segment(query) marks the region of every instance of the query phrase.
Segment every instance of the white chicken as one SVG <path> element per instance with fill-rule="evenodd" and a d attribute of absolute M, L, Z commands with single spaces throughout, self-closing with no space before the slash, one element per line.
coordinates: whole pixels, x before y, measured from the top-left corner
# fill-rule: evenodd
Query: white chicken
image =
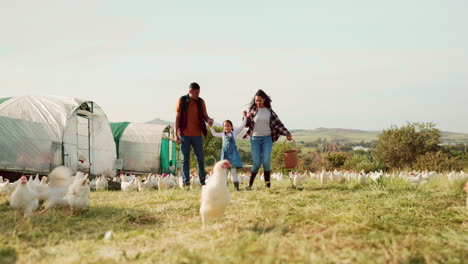
<path fill-rule="evenodd" d="M 135 191 L 138 189 L 138 186 L 136 182 L 136 177 L 132 177 L 134 178 L 130 181 L 129 182 L 125 181 L 122 178 L 121 187 L 122 191 L 126 192 L 130 192 Z"/>
<path fill-rule="evenodd" d="M 190 185 L 190 189 L 194 190 L 195 189 L 199 189 L 201 185 L 200 186 L 200 181 L 198 176 L 193 175 L 191 178 Z"/>
<path fill-rule="evenodd" d="M 279 173 L 272 173 L 271 176 L 272 181 L 273 179 L 279 181 L 282 179 L 279 179 Z M 241 176 L 240 178 L 241 175 L 238 175 L 239 177 L 237 178 L 241 179 Z"/>
<path fill-rule="evenodd" d="M 68 191 L 68 187 L 74 182 L 75 178 L 77 177 L 80 178 L 84 176 L 81 172 L 77 173 L 76 177 L 73 177 L 71 170 L 67 167 L 63 166 L 59 166 L 50 172 L 47 178 L 49 182 L 48 186 L 42 190 L 41 189 L 39 194 L 47 201 L 44 209 L 41 213 L 45 212 L 51 208 L 57 205 L 68 205 L 68 201 L 65 197 Z"/>
<path fill-rule="evenodd" d="M 114 177 L 112 180 L 112 181 L 117 183 L 121 183 L 121 178 L 123 175 L 122 174 L 118 177 Z"/>
<path fill-rule="evenodd" d="M 96 184 L 97 178 L 95 178 L 91 180 L 89 184 L 91 189 L 92 190 L 96 190 Z"/>
<path fill-rule="evenodd" d="M 8 196 L 9 192 L 10 194 L 10 190 L 9 186 L 10 184 L 8 179 L 6 179 L 5 182 L 0 182 L 0 196 Z"/>
<path fill-rule="evenodd" d="M 39 207 L 39 202 L 36 194 L 34 190 L 29 187 L 27 183 L 28 182 L 26 176 L 22 175 L 20 179 L 20 184 L 17 185 L 10 198 L 10 206 L 23 213 L 24 218 L 27 218 L 31 216 L 33 211 L 34 211 Z"/>
<path fill-rule="evenodd" d="M 72 215 L 77 211 L 81 213 L 85 210 L 89 203 L 90 187 L 88 178 L 87 174 L 83 177 L 76 175 L 75 181 L 69 186 L 65 197 L 67 200 L 71 210 Z"/>
<path fill-rule="evenodd" d="M 178 178 L 178 185 L 181 190 L 184 190 L 184 183 L 183 178 L 184 177 L 180 176 Z"/>
<path fill-rule="evenodd" d="M 142 182 L 141 179 L 138 179 L 137 183 L 139 192 L 140 191 L 149 191 L 152 187 L 152 174 L 149 174 L 145 181 Z"/>
<path fill-rule="evenodd" d="M 19 184 L 21 179 L 18 179 L 18 180 L 12 183 L 11 183 L 8 185 L 10 192 L 14 191 L 17 185 L 18 186 Z"/>
<path fill-rule="evenodd" d="M 213 219 L 217 219 L 221 218 L 224 214 L 224 212 L 227 207 L 231 197 L 229 190 L 227 186 L 227 182 L 228 168 L 232 166 L 228 160 L 221 160 L 216 163 L 213 169 L 213 174 L 210 179 L 202 189 L 201 196 L 201 201 L 200 212 L 203 228 L 204 229 L 208 221 Z"/>
<path fill-rule="evenodd" d="M 301 188 L 303 184 L 307 179 L 307 173 L 305 172 L 304 174 L 296 173 L 293 178 L 293 184 L 295 188 Z"/>
<path fill-rule="evenodd" d="M 372 172 L 368 174 L 368 177 L 374 182 L 378 182 L 378 181 L 382 176 L 383 174 L 382 173 Z"/>
<path fill-rule="evenodd" d="M 36 193 L 39 200 L 47 200 L 47 191 L 48 187 L 47 178 L 48 177 L 44 176 L 38 184 L 37 181 L 34 181 L 32 185 L 31 185 L 34 189 Z"/>
<path fill-rule="evenodd" d="M 39 174 L 37 174 L 33 181 L 35 185 L 39 185 L 41 182 L 41 180 L 39 178 Z"/>
<path fill-rule="evenodd" d="M 363 185 L 367 184 L 367 175 L 364 170 L 361 170 L 361 171 L 358 176 L 357 179 L 360 184 L 365 184 Z"/>
<path fill-rule="evenodd" d="M 103 191 L 108 189 L 108 181 L 106 177 L 107 176 L 102 175 L 96 179 L 96 191 Z"/>
<path fill-rule="evenodd" d="M 429 172 L 427 169 L 426 171 L 422 173 L 421 178 L 422 178 L 421 180 L 421 184 L 426 184 L 433 178 L 437 175 L 437 172 L 433 171 Z"/>
<path fill-rule="evenodd" d="M 158 189 L 159 191 L 163 190 L 168 189 L 167 183 L 165 179 L 160 175 L 158 177 L 157 183 Z"/>
<path fill-rule="evenodd" d="M 157 174 L 151 173 L 151 182 L 152 188 L 158 188 L 158 179 L 159 175 Z"/>
<path fill-rule="evenodd" d="M 135 177 L 136 176 L 132 174 L 128 175 L 121 174 L 120 177 L 121 181 L 131 182 Z"/>
<path fill-rule="evenodd" d="M 47 176 L 43 176 L 41 179 L 41 180 L 40 184 L 45 185 L 49 184 L 47 182 Z"/>
<path fill-rule="evenodd" d="M 342 172 L 335 169 L 332 174 L 332 175 L 331 179 L 332 178 L 334 182 L 338 182 L 339 183 L 341 182 L 343 178 L 343 174 Z"/>
<path fill-rule="evenodd" d="M 243 180 L 238 181 L 243 183 L 245 183 L 243 182 L 248 183 L 249 183 L 250 176 L 249 176 L 244 173 L 245 174 L 240 175 L 240 177 L 239 178 Z M 279 178 L 282 179 L 282 175 L 281 174 L 277 177 L 281 177 Z"/>
<path fill-rule="evenodd" d="M 171 174 L 169 174 L 169 175 L 165 177 L 166 184 L 168 189 L 176 188 L 178 185 L 175 177 Z"/>
<path fill-rule="evenodd" d="M 419 174 L 416 176 L 409 176 L 405 179 L 414 186 L 418 186 L 421 182 L 421 175 Z M 412 172 L 410 175 L 414 175 Z"/>
<path fill-rule="evenodd" d="M 319 176 L 320 183 L 323 185 L 323 184 L 327 184 L 329 180 L 329 175 L 325 169 L 326 168 L 322 168 L 322 170 Z"/>
<path fill-rule="evenodd" d="M 314 180 L 318 180 L 319 178 L 319 174 L 314 173 L 310 172 L 309 174 L 311 179 Z"/>

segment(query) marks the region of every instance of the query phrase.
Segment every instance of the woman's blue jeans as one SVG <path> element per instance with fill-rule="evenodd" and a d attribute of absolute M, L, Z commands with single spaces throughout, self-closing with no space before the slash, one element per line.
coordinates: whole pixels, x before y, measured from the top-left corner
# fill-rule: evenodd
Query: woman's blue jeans
<path fill-rule="evenodd" d="M 256 174 L 263 163 L 263 171 L 270 171 L 270 164 L 272 148 L 272 140 L 271 136 L 253 136 L 250 141 L 251 145 L 251 149 L 253 161 L 253 165 L 251 171 Z"/>

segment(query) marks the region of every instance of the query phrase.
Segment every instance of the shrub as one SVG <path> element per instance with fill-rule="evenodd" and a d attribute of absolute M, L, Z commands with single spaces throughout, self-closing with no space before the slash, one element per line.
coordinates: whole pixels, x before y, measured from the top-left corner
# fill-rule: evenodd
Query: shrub
<path fill-rule="evenodd" d="M 359 152 L 355 152 L 357 153 L 354 153 L 348 158 L 344 164 L 344 168 L 351 170 L 358 171 L 364 170 L 366 173 L 372 171 L 388 170 L 388 168 L 382 163 L 378 161 L 373 159 L 371 155 L 369 153 L 365 153 L 363 154 Z"/>
<path fill-rule="evenodd" d="M 417 157 L 416 161 L 413 166 L 414 169 L 419 170 L 428 170 L 437 171 L 442 172 L 440 171 L 459 170 L 464 168 L 457 165 L 457 159 L 449 157 L 449 155 L 441 151 L 436 152 L 428 152 L 424 154 Z"/>
<path fill-rule="evenodd" d="M 344 153 L 340 152 L 332 152 L 326 154 L 325 157 L 330 163 L 333 168 L 339 168 L 344 165 L 345 162 L 347 157 L 346 157 Z"/>
<path fill-rule="evenodd" d="M 440 149 L 441 131 L 435 128 L 433 123 L 409 123 L 399 128 L 394 126 L 387 130 L 385 130 L 379 135 L 376 147 L 374 151 L 375 156 L 381 161 L 390 167 L 397 168 L 411 167 L 416 161 L 417 157 L 428 152 L 435 152 Z"/>

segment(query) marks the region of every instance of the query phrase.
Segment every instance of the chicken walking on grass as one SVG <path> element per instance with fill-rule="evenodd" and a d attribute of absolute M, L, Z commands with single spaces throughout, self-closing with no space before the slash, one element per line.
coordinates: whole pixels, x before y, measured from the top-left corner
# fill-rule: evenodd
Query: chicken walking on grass
<path fill-rule="evenodd" d="M 230 201 L 231 195 L 227 186 L 228 168 L 232 166 L 228 160 L 221 160 L 216 163 L 213 170 L 213 174 L 210 179 L 202 189 L 201 198 L 200 214 L 203 226 L 203 229 L 205 229 L 207 222 L 213 219 L 218 219 L 222 217 Z"/>
<path fill-rule="evenodd" d="M 47 187 L 42 189 L 40 192 L 40 196 L 44 198 L 47 202 L 44 210 L 39 213 L 42 214 L 49 210 L 57 205 L 68 206 L 68 201 L 65 197 L 68 191 L 69 186 L 74 182 L 77 177 L 81 178 L 81 177 L 85 175 L 80 172 L 74 177 L 69 167 L 61 166 L 56 168 L 49 173 L 48 178 L 49 183 Z"/>

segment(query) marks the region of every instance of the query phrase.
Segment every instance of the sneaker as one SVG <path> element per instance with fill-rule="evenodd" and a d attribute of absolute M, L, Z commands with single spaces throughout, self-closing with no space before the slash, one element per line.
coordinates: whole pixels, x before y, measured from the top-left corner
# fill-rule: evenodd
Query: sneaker
<path fill-rule="evenodd" d="M 251 186 L 247 186 L 245 189 L 248 191 L 252 190 Z"/>

